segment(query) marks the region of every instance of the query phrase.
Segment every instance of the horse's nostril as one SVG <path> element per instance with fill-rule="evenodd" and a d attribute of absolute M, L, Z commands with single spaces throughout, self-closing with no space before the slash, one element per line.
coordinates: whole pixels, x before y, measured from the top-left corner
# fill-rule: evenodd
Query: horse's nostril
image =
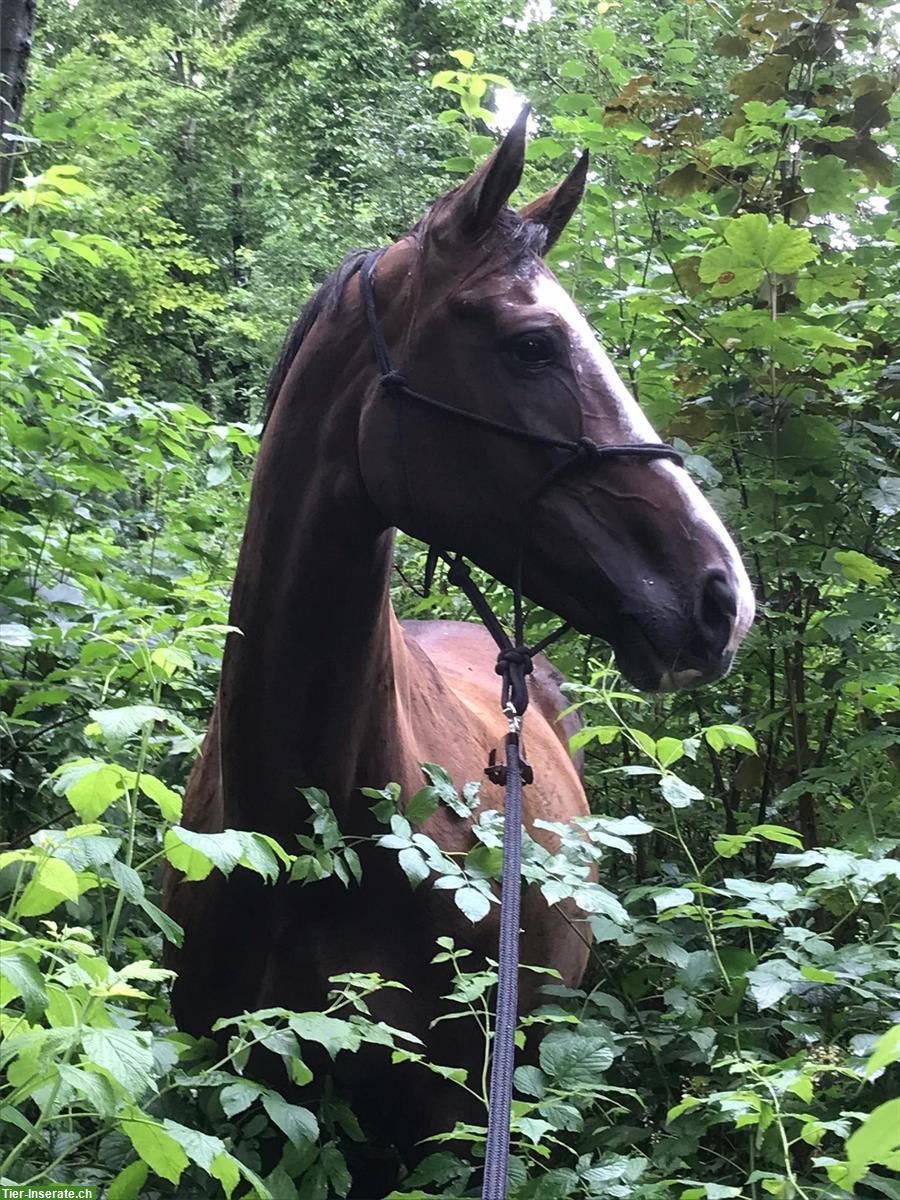
<path fill-rule="evenodd" d="M 737 612 L 737 602 L 735 590 L 722 570 L 712 570 L 707 575 L 702 588 L 697 614 L 699 623 L 704 634 L 714 645 L 717 653 L 723 651 L 730 637 Z"/>

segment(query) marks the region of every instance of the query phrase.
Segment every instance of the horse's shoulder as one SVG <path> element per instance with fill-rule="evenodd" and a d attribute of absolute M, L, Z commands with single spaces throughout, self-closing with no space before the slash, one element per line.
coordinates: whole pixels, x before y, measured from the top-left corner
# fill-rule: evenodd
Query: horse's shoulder
<path fill-rule="evenodd" d="M 473 622 L 446 620 L 406 620 L 401 623 L 405 636 L 424 652 L 442 675 L 452 684 L 454 679 L 476 681 L 498 697 L 500 682 L 495 672 L 497 649 L 486 628 Z M 529 687 L 531 702 L 564 745 L 568 746 L 568 740 L 582 725 L 576 711 L 560 718 L 560 714 L 569 704 L 561 689 L 566 677 L 543 655 L 537 655 Z M 576 769 L 581 770 L 582 756 L 579 752 L 575 761 Z"/>

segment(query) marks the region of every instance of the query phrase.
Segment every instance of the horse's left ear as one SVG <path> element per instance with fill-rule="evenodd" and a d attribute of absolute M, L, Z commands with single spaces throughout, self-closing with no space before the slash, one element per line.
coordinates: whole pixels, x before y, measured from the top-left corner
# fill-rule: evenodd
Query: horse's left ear
<path fill-rule="evenodd" d="M 527 122 L 531 106 L 526 104 L 500 145 L 473 174 L 470 178 L 448 197 L 449 202 L 446 214 L 456 228 L 471 237 L 479 237 L 489 229 L 519 183 L 524 166 Z"/>
<path fill-rule="evenodd" d="M 544 226 L 548 230 L 544 253 L 548 251 L 558 239 L 578 206 L 584 194 L 589 163 L 589 152 L 585 150 L 565 180 L 519 211 L 521 217 Z"/>

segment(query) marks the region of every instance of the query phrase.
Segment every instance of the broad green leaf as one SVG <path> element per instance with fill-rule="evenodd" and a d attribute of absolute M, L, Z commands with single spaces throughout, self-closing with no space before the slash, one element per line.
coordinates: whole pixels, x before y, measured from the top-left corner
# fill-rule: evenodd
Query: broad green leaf
<path fill-rule="evenodd" d="M 671 807 L 677 809 L 689 807 L 696 800 L 703 799 L 703 792 L 693 785 L 688 783 L 673 773 L 667 773 L 660 779 L 659 788 L 664 798 Z"/>
<path fill-rule="evenodd" d="M 141 1158 L 125 1167 L 110 1182 L 107 1194 L 109 1200 L 139 1200 L 145 1185 L 148 1173 L 148 1165 Z"/>
<path fill-rule="evenodd" d="M 471 922 L 476 923 L 484 918 L 489 912 L 491 905 L 490 899 L 484 892 L 477 888 L 469 886 L 464 886 L 457 889 L 454 893 L 454 902 L 459 909 Z"/>
<path fill-rule="evenodd" d="M 896 1025 L 882 1035 L 875 1044 L 866 1065 L 865 1074 L 869 1077 L 893 1063 L 900 1062 L 900 1025 Z"/>
<path fill-rule="evenodd" d="M 890 574 L 890 568 L 880 565 L 861 552 L 852 550 L 841 550 L 834 553 L 834 559 L 840 566 L 845 577 L 852 582 L 871 584 L 878 584 L 885 580 Z"/>
<path fill-rule="evenodd" d="M 668 888 L 654 893 L 653 898 L 657 913 L 662 913 L 670 909 L 695 902 L 691 888 L 681 887 L 679 888 Z"/>
<path fill-rule="evenodd" d="M 7 944 L 0 953 L 0 973 L 22 998 L 27 1019 L 34 1022 L 47 1006 L 48 998 L 43 975 L 36 962 L 20 951 L 11 951 Z"/>
<path fill-rule="evenodd" d="M 210 1174 L 213 1161 L 220 1155 L 225 1153 L 225 1146 L 221 1139 L 187 1127 L 166 1117 L 163 1122 L 163 1129 L 182 1147 L 189 1159 Z"/>
<path fill-rule="evenodd" d="M 50 857 L 43 860 L 37 867 L 34 875 L 24 890 L 16 906 L 16 911 L 22 916 L 38 916 L 50 911 L 65 901 L 77 901 L 79 893 L 78 876 L 68 863 L 59 858 Z"/>
<path fill-rule="evenodd" d="M 614 1052 L 605 1041 L 576 1033 L 564 1031 L 554 1031 L 547 1035 L 541 1043 L 539 1053 L 541 1070 L 554 1081 L 555 1086 L 571 1089 L 582 1087 L 596 1087 L 604 1073 L 613 1064 Z"/>
<path fill-rule="evenodd" d="M 138 1099 L 148 1089 L 156 1090 L 153 1080 L 154 1064 L 151 1033 L 145 1031 L 110 1028 L 91 1027 L 85 1030 L 82 1036 L 82 1044 L 85 1056 L 93 1064 L 106 1070 L 122 1087 L 127 1095 Z"/>
<path fill-rule="evenodd" d="M 105 763 L 94 760 L 82 759 L 66 764 L 56 772 L 55 791 L 63 793 L 82 820 L 89 822 L 96 820 L 118 799 L 123 795 L 134 782 L 134 774 L 115 764 Z"/>
<path fill-rule="evenodd" d="M 704 735 L 707 742 L 714 751 L 719 752 L 729 747 L 735 747 L 747 750 L 753 754 L 757 754 L 757 746 L 754 737 L 745 729 L 741 726 L 730 724 L 721 724 L 708 727 L 704 730 Z"/>
<path fill-rule="evenodd" d="M 308 1109 L 287 1102 L 275 1092 L 267 1091 L 262 1095 L 262 1103 L 268 1115 L 292 1143 L 297 1144 L 317 1141 L 319 1134 L 318 1124 L 315 1117 Z"/>
<path fill-rule="evenodd" d="M 167 720 L 168 714 L 157 705 L 137 704 L 115 708 L 90 710 L 93 723 L 85 728 L 85 732 L 90 736 L 99 736 L 110 741 L 124 741 L 142 730 L 153 722 Z"/>
<path fill-rule="evenodd" d="M 161 814 L 166 821 L 177 823 L 180 821 L 182 813 L 182 798 L 153 775 L 142 772 L 139 781 L 140 790 L 159 807 Z"/>
<path fill-rule="evenodd" d="M 119 1117 L 120 1126 L 143 1161 L 158 1175 L 177 1185 L 183 1172 L 188 1165 L 188 1158 L 181 1146 L 165 1129 L 161 1124 L 131 1104 L 124 1107 Z"/>

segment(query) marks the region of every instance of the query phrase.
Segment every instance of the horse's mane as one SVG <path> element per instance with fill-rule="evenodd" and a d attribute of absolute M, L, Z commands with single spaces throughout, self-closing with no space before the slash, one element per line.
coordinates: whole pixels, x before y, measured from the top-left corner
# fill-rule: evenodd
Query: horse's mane
<path fill-rule="evenodd" d="M 263 419 L 263 429 L 269 420 L 279 393 L 292 364 L 306 337 L 319 315 L 332 313 L 339 302 L 346 284 L 359 270 L 365 258 L 372 251 L 363 249 L 350 251 L 306 303 L 285 339 L 280 355 L 268 378 Z"/>
<path fill-rule="evenodd" d="M 319 316 L 330 314 L 337 307 L 346 284 L 359 270 L 370 250 L 363 249 L 350 251 L 306 303 L 287 336 L 278 359 L 270 374 L 267 384 L 263 420 L 263 430 L 271 415 L 279 393 L 292 364 L 306 337 Z M 526 256 L 542 254 L 548 233 L 544 226 L 522 218 L 507 208 L 499 213 L 492 232 L 502 244 L 507 255 L 515 262 Z M 435 211 L 433 207 L 412 231 L 413 235 L 423 236 Z"/>

